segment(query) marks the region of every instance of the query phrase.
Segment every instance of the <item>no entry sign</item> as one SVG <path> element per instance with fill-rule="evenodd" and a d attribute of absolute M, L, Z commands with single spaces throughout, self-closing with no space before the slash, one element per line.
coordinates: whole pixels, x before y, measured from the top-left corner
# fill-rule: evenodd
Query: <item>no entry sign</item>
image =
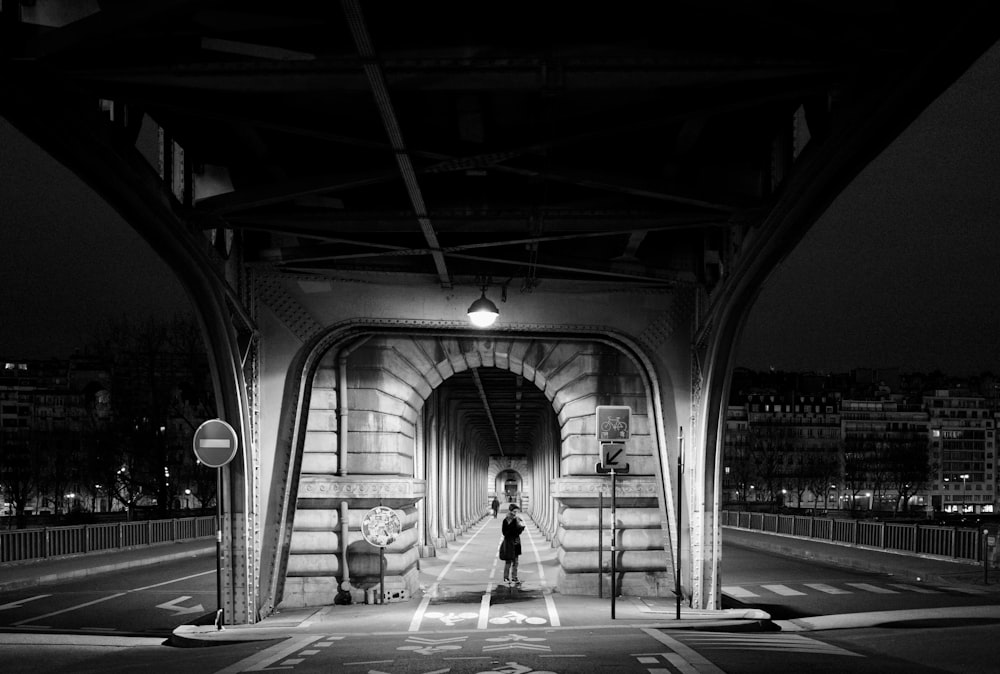
<path fill-rule="evenodd" d="M 233 427 L 226 422 L 218 419 L 204 421 L 196 430 L 193 437 L 193 447 L 195 455 L 202 464 L 209 467 L 220 468 L 225 465 L 234 458 L 238 447 L 237 435 Z"/>

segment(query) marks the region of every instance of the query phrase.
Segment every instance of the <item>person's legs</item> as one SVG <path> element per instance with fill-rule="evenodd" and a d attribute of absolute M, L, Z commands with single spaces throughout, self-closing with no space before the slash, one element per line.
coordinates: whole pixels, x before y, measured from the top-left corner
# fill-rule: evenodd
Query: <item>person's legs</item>
<path fill-rule="evenodd" d="M 503 579 L 507 582 L 510 578 L 510 572 L 512 561 L 507 559 L 505 562 Z M 515 567 L 515 574 L 516 572 L 516 565 Z"/>
<path fill-rule="evenodd" d="M 511 575 L 509 576 L 510 580 L 516 582 L 519 580 L 517 575 L 518 571 L 518 559 L 516 556 L 510 563 L 510 567 Z M 505 578 L 507 575 L 505 572 Z"/>

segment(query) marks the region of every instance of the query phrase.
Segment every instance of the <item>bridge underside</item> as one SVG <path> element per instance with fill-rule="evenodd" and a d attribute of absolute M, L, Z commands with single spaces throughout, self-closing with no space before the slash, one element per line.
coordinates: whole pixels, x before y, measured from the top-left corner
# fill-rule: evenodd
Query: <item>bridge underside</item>
<path fill-rule="evenodd" d="M 353 0 L 277 4 L 255 0 L 100 2 L 37 0 L 0 4 L 0 114 L 93 187 L 175 269 L 202 323 L 214 371 L 219 415 L 237 427 L 242 452 L 223 472 L 223 599 L 229 621 L 252 622 L 281 604 L 333 603 L 338 589 L 358 593 L 371 584 L 382 554 L 359 538 L 359 517 L 379 503 L 398 510 L 404 530 L 384 552 L 391 581 L 409 589 L 415 565 L 482 515 L 493 493 L 509 484 L 557 548 L 564 592 L 596 590 L 597 501 L 609 478 L 593 473 L 598 453 L 593 413 L 598 404 L 630 405 L 636 430 L 628 446 L 631 473 L 621 481 L 621 561 L 625 591 L 663 594 L 679 567 L 684 594 L 695 607 L 719 607 L 717 496 L 720 432 L 733 350 L 749 306 L 767 276 L 853 177 L 999 37 L 992 2 L 956 2 L 944 7 L 875 0 L 863 3 L 627 3 L 593 14 L 572 3 L 509 2 L 488 18 L 475 2 L 402 3 L 389 9 Z M 497 305 L 501 317 L 487 332 L 470 329 L 465 311 L 481 293 Z"/>

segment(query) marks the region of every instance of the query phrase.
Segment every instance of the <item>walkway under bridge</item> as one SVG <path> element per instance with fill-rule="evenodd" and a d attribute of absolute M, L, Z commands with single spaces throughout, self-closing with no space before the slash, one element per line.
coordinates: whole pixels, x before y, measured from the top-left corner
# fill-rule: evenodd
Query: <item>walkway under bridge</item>
<path fill-rule="evenodd" d="M 187 290 L 209 346 L 219 416 L 235 426 L 241 451 L 224 469 L 221 592 L 228 623 L 254 623 L 284 605 L 336 605 L 338 592 L 366 593 L 382 571 L 382 552 L 365 541 L 359 528 L 366 512 L 381 504 L 399 515 L 402 532 L 385 550 L 385 572 L 396 588 L 413 590 L 421 560 L 434 560 L 480 520 L 494 494 L 520 501 L 553 554 L 553 581 L 564 594 L 596 591 L 599 499 L 609 496 L 609 477 L 594 471 L 600 456 L 595 410 L 604 404 L 630 407 L 629 473 L 617 479 L 619 581 L 624 592 L 670 596 L 678 572 L 685 603 L 698 610 L 720 607 L 718 494 L 722 430 L 733 356 L 747 313 L 765 280 L 851 180 L 1000 37 L 992 2 L 954 2 L 944 7 L 894 2 L 777 4 L 770 2 L 636 4 L 588 14 L 575 3 L 506 3 L 486 21 L 474 2 L 400 3 L 387 12 L 361 2 L 158 1 L 125 3 L 37 0 L 0 4 L 0 114 L 91 186 L 158 252 Z M 470 327 L 467 311 L 476 299 L 492 302 L 500 316 L 489 329 Z"/>

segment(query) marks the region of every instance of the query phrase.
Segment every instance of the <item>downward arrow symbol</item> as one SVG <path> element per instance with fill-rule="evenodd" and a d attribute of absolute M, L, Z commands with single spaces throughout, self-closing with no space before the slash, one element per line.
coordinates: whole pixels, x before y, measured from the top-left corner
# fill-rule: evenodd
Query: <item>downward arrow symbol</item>
<path fill-rule="evenodd" d="M 204 612 L 204 607 L 200 604 L 193 607 L 184 607 L 175 605 L 191 598 L 190 596 L 182 596 L 173 600 L 157 605 L 156 607 L 166 610 L 173 611 L 177 615 L 181 615 Z"/>

